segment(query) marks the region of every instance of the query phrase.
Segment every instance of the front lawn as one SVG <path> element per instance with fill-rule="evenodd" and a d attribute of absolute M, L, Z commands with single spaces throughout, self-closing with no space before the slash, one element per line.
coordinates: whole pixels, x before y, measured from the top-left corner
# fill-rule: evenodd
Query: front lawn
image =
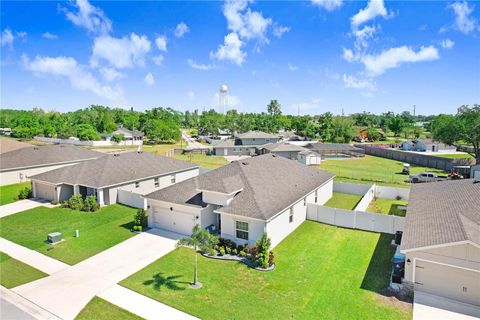
<path fill-rule="evenodd" d="M 344 193 L 334 192 L 332 198 L 329 199 L 324 205 L 328 207 L 343 209 L 349 210 L 353 210 L 361 199 L 362 197 L 361 195 L 349 194 Z"/>
<path fill-rule="evenodd" d="M 113 320 L 111 319 L 120 320 L 137 320 L 144 319 L 105 300 L 98 297 L 94 297 L 77 316 L 75 319 L 78 320 Z"/>
<path fill-rule="evenodd" d="M 0 221 L 1 225 L 0 236 L 16 243 L 57 259 L 72 265 L 81 261 L 134 236 L 130 229 L 133 224 L 133 216 L 137 209 L 117 204 L 101 208 L 98 212 L 92 213 L 82 212 L 64 208 L 51 208 L 39 207 L 2 218 Z M 47 234 L 55 231 L 62 232 L 65 241 L 53 246 L 46 244 Z M 74 234 L 77 228 L 80 233 L 80 237 L 75 239 Z"/>
<path fill-rule="evenodd" d="M 11 257 L 4 253 L 0 251 L 0 284 L 7 288 L 12 288 L 47 276 L 47 274 Z"/>
<path fill-rule="evenodd" d="M 23 182 L 25 183 L 20 183 L 16 184 L 1 186 L 0 189 L 0 205 L 3 205 L 14 202 L 18 200 L 17 198 L 19 194 L 20 190 L 24 189 L 26 187 L 30 186 L 30 182 Z"/>
<path fill-rule="evenodd" d="M 408 201 L 396 200 L 380 198 L 376 198 L 371 201 L 366 211 L 368 212 L 384 214 L 400 216 L 404 217 L 406 213 L 406 210 L 402 210 L 397 207 L 400 206 L 406 206 L 408 203 Z"/>
<path fill-rule="evenodd" d="M 202 154 L 184 154 L 182 155 L 175 155 L 174 158 L 194 163 L 201 167 L 209 169 L 215 169 L 223 166 L 229 163 L 228 162 L 223 156 L 214 156 Z"/>
<path fill-rule="evenodd" d="M 389 246 L 393 237 L 389 235 L 341 228 L 308 221 L 303 224 L 274 249 L 277 267 L 274 271 L 266 272 L 256 271 L 239 262 L 215 260 L 199 256 L 199 280 L 204 286 L 200 289 L 190 289 L 188 283 L 192 281 L 193 265 L 192 250 L 187 248 L 178 248 L 120 283 L 121 285 L 203 319 L 404 319 L 411 319 L 411 306 L 380 294 L 388 285 L 393 249 Z"/>
<path fill-rule="evenodd" d="M 374 156 L 367 155 L 363 158 L 341 159 L 330 159 L 320 162 L 319 169 L 327 171 L 336 174 L 335 181 L 370 184 L 375 183 L 379 185 L 383 185 L 397 187 L 404 187 L 409 188 L 411 185 L 404 181 L 410 177 L 401 173 L 403 162 Z M 445 171 L 436 169 L 412 165 L 410 167 L 411 174 L 416 174 L 424 171 L 433 172 L 443 175 L 447 174 Z"/>

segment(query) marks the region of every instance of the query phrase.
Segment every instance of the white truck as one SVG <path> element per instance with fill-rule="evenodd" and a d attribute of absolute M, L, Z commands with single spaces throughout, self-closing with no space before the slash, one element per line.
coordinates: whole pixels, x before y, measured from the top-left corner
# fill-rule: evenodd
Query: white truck
<path fill-rule="evenodd" d="M 422 172 L 424 173 L 410 175 L 410 181 L 413 183 L 434 182 L 437 181 L 442 181 L 447 180 L 447 177 L 437 176 L 437 174 L 430 172 Z"/>

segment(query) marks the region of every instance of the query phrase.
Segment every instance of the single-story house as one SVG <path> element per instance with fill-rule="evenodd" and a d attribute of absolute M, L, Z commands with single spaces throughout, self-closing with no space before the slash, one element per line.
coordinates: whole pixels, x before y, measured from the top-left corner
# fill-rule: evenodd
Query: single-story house
<path fill-rule="evenodd" d="M 106 135 L 103 135 L 103 138 L 107 141 L 111 141 L 111 138 L 115 135 L 123 135 L 124 139 L 124 144 L 127 145 L 142 145 L 143 143 L 143 139 L 144 135 L 143 132 L 136 130 L 130 130 L 126 128 L 122 127 L 120 127 L 110 134 Z"/>
<path fill-rule="evenodd" d="M 406 216 L 405 228 L 401 242 L 401 252 L 406 255 L 405 274 L 405 282 L 413 285 L 415 291 L 421 291 L 475 305 L 480 306 L 480 183 L 472 179 L 467 179 L 414 185 L 411 190 Z"/>
<path fill-rule="evenodd" d="M 272 154 L 267 154 L 234 162 L 225 166 L 145 196 L 149 209 L 149 222 L 150 226 L 188 235 L 195 224 L 216 231 L 219 236 L 233 240 L 238 244 L 253 244 L 266 232 L 270 238 L 273 246 L 277 244 L 306 220 L 307 203 L 323 204 L 332 196 L 334 175 Z"/>
<path fill-rule="evenodd" d="M 257 147 L 263 145 L 270 143 L 277 143 L 280 139 L 278 135 L 263 132 L 259 131 L 251 131 L 241 134 L 237 134 L 234 139 L 229 139 L 223 140 L 213 146 L 213 151 L 215 155 L 227 156 L 234 155 L 255 155 L 257 152 Z"/>
<path fill-rule="evenodd" d="M 30 176 L 38 174 L 66 166 L 77 164 L 84 161 L 95 159 L 104 155 L 101 153 L 70 145 L 48 145 L 44 146 L 31 146 L 14 150 L 1 154 L 0 169 L 0 185 L 5 185 L 14 184 L 27 181 Z"/>
<path fill-rule="evenodd" d="M 297 161 L 305 165 L 319 165 L 321 162 L 321 156 L 317 153 L 311 150 L 306 149 L 306 150 L 299 152 L 297 156 Z"/>
<path fill-rule="evenodd" d="M 277 143 L 272 143 L 266 144 L 262 146 L 257 147 L 258 154 L 263 154 L 270 153 L 278 155 L 291 160 L 297 160 L 298 153 L 304 151 L 309 150 L 301 146 L 284 142 Z"/>
<path fill-rule="evenodd" d="M 452 146 L 430 139 L 415 139 L 411 141 L 404 141 L 400 146 L 401 150 L 409 151 L 426 152 L 426 151 L 431 152 L 437 152 L 443 150 L 451 150 L 455 151 L 457 147 Z"/>
<path fill-rule="evenodd" d="M 307 145 L 306 144 L 306 148 L 315 152 L 321 155 L 322 159 L 335 158 L 342 158 L 361 157 L 365 157 L 365 150 L 361 148 L 358 148 L 350 144 L 326 143 L 311 143 Z"/>
<path fill-rule="evenodd" d="M 135 201 L 142 195 L 161 189 L 181 181 L 197 176 L 199 172 L 199 167 L 185 161 L 170 158 L 147 152 L 130 152 L 126 153 L 105 155 L 97 159 L 83 162 L 76 165 L 61 168 L 36 175 L 31 177 L 33 192 L 33 196 L 49 200 L 64 201 L 69 199 L 74 194 L 80 194 L 84 196 L 95 195 L 99 204 L 104 205 L 114 204 L 118 201 L 127 205 L 130 198 L 128 192 L 133 193 L 131 201 Z M 119 201 L 120 196 L 124 196 L 125 201 Z"/>

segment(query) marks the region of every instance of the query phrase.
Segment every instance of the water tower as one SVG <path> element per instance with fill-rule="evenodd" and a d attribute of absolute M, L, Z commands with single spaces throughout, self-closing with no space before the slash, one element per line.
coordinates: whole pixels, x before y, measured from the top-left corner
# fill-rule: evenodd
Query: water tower
<path fill-rule="evenodd" d="M 226 110 L 228 106 L 228 87 L 226 84 L 222 84 L 219 89 L 219 112 L 223 114 L 225 114 Z"/>

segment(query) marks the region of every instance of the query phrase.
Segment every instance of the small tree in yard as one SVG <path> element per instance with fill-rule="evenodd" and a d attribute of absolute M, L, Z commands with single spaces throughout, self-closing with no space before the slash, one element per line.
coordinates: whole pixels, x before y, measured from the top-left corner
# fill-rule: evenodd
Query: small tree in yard
<path fill-rule="evenodd" d="M 98 210 L 99 210 L 100 207 L 97 201 L 96 202 L 96 197 L 93 195 L 89 196 L 88 195 L 84 201 L 82 211 L 89 212 L 94 212 Z"/>
<path fill-rule="evenodd" d="M 202 284 L 198 282 L 197 263 L 197 251 L 200 249 L 205 252 L 209 252 L 218 242 L 218 237 L 212 235 L 206 230 L 202 228 L 198 224 L 194 226 L 192 232 L 192 236 L 180 239 L 176 246 L 188 246 L 193 247 L 194 251 L 194 280 L 191 286 L 193 288 L 201 288 Z"/>
<path fill-rule="evenodd" d="M 267 234 L 268 233 L 264 233 L 261 238 L 257 240 L 257 251 L 258 249 L 257 260 L 258 264 L 263 268 L 268 268 L 269 266 L 270 249 L 271 245 L 271 241 Z M 273 254 L 272 256 L 272 263 L 273 261 Z"/>
<path fill-rule="evenodd" d="M 112 141 L 118 143 L 119 143 L 124 140 L 124 135 L 122 134 L 114 134 L 111 138 Z"/>
<path fill-rule="evenodd" d="M 74 194 L 76 195 L 72 195 L 70 199 L 68 201 L 68 206 L 70 209 L 79 211 L 83 209 L 83 199 L 81 194 Z"/>

